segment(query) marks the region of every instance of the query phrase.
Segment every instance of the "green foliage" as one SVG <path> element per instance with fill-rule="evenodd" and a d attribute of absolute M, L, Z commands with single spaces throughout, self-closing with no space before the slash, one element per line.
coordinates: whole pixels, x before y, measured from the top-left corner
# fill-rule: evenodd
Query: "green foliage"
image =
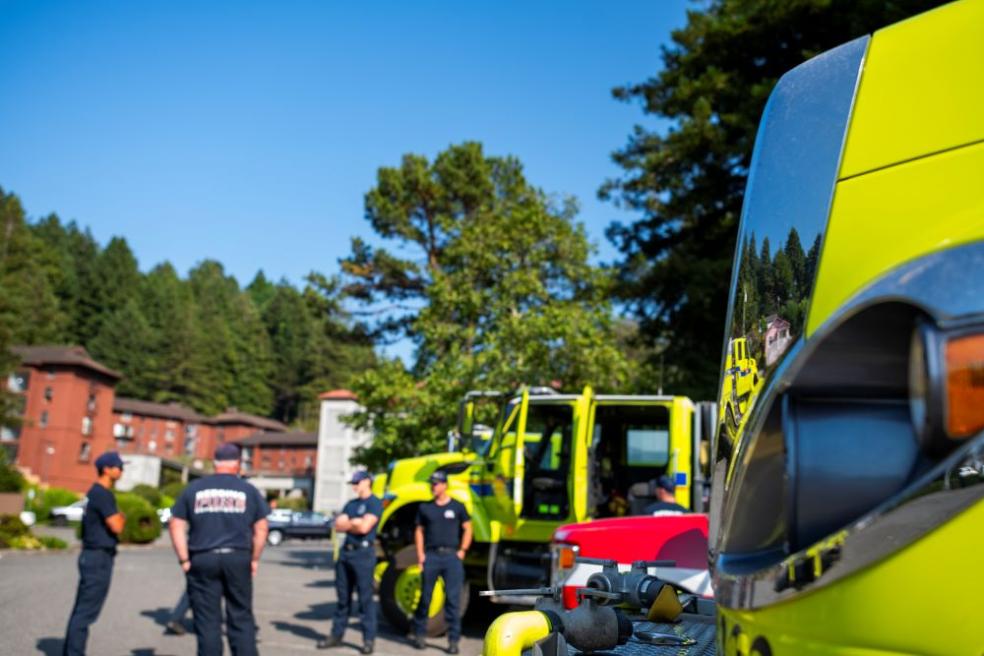
<path fill-rule="evenodd" d="M 119 509 L 125 516 L 124 530 L 119 537 L 121 543 L 143 544 L 152 542 L 160 536 L 162 528 L 154 507 L 142 497 L 132 493 L 116 493 L 117 504 Z"/>
<path fill-rule="evenodd" d="M 52 508 L 69 505 L 80 499 L 80 495 L 71 490 L 55 487 L 40 488 L 35 486 L 31 488 L 34 493 L 34 497 L 29 499 L 26 509 L 32 511 L 36 514 L 37 521 L 47 521 L 50 517 L 50 512 Z"/>
<path fill-rule="evenodd" d="M 592 250 L 581 225 L 574 220 L 577 209 L 573 198 L 556 201 L 526 181 L 519 161 L 510 157 L 487 157 L 478 143 L 463 143 L 438 154 L 433 163 L 418 155 L 405 155 L 399 168 L 380 168 L 376 186 L 365 196 L 366 214 L 375 231 L 410 257 L 400 257 L 354 238 L 351 255 L 342 262 L 347 292 L 384 317 L 374 328 L 378 336 L 408 335 L 417 346 L 416 361 L 408 371 L 397 361 L 383 362 L 355 377 L 351 385 L 366 411 L 351 419 L 356 427 L 374 430 L 373 444 L 356 454 L 359 461 L 379 470 L 391 459 L 442 448 L 446 431 L 454 425 L 458 400 L 468 388 L 511 389 L 522 384 L 558 384 L 573 390 L 587 384 L 609 391 L 622 389 L 631 378 L 632 368 L 619 349 L 608 300 L 611 281 L 605 272 L 587 262 Z"/>
<path fill-rule="evenodd" d="M 174 505 L 176 498 L 163 494 L 162 493 L 159 505 L 157 507 L 161 509 L 166 508 L 170 508 Z"/>
<path fill-rule="evenodd" d="M 342 310 L 334 284 L 313 272 L 301 290 L 285 282 L 273 285 L 260 275 L 247 291 L 216 262 L 207 260 L 195 267 L 184 281 L 166 261 L 143 275 L 125 239 L 115 236 L 103 248 L 90 233 L 51 214 L 30 225 L 18 198 L 0 188 L 0 377 L 12 372 L 18 363 L 9 351 L 10 345 L 75 344 L 84 346 L 95 359 L 125 374 L 116 387 L 117 394 L 160 402 L 179 401 L 209 415 L 232 407 L 310 428 L 318 421 L 317 394 L 329 388 L 345 386 L 352 373 L 373 364 L 373 351 L 369 337 L 353 327 Z M 19 399 L 0 385 L 0 426 L 18 426 Z"/>
<path fill-rule="evenodd" d="M 20 471 L 10 463 L 6 449 L 0 448 L 0 493 L 19 492 L 24 488 L 25 484 L 24 478 Z"/>
<path fill-rule="evenodd" d="M 68 545 L 66 541 L 54 536 L 36 536 L 44 549 L 53 549 L 57 550 L 66 549 Z"/>
<path fill-rule="evenodd" d="M 731 266 L 742 199 L 758 122 L 769 94 L 781 74 L 809 58 L 842 43 L 943 3 L 939 0 L 899 0 L 892 2 L 857 2 L 849 0 L 793 0 L 786 2 L 764 2 L 760 0 L 711 0 L 704 9 L 689 11 L 687 25 L 672 34 L 672 45 L 663 49 L 663 70 L 643 82 L 614 89 L 615 99 L 640 103 L 644 113 L 668 120 L 672 128 L 658 132 L 636 127 L 625 146 L 612 157 L 624 170 L 623 177 L 606 182 L 599 195 L 642 216 L 630 224 L 614 223 L 607 234 L 624 254 L 617 266 L 619 296 L 629 305 L 640 324 L 641 336 L 652 348 L 663 341 L 673 392 L 708 398 L 716 393 Z M 783 289 L 802 279 L 799 261 L 786 261 L 776 282 Z M 653 348 L 650 358 L 664 350 Z"/>
<path fill-rule="evenodd" d="M 9 541 L 12 538 L 26 535 L 30 535 L 30 529 L 21 520 L 17 515 L 0 515 L 0 536 Z"/>
<path fill-rule="evenodd" d="M 148 502 L 152 507 L 156 508 L 163 507 L 161 506 L 163 496 L 160 490 L 155 487 L 145 484 L 138 484 L 133 487 L 129 493 L 139 496 Z"/>
<path fill-rule="evenodd" d="M 177 499 L 186 486 L 188 484 L 178 481 L 165 484 L 160 490 L 162 495 L 173 499 Z"/>

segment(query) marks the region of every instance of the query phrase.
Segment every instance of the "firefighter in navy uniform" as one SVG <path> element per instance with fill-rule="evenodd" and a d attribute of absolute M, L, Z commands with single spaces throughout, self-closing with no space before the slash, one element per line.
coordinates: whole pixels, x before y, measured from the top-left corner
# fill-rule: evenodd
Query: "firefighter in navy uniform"
<path fill-rule="evenodd" d="M 445 589 L 445 615 L 448 627 L 449 654 L 457 654 L 461 631 L 459 606 L 464 576 L 463 560 L 472 540 L 472 531 L 470 517 L 464 505 L 448 495 L 448 485 L 447 472 L 438 470 L 434 472 L 429 479 L 434 497 L 433 501 L 419 506 L 416 519 L 415 542 L 418 562 L 422 568 L 422 587 L 420 600 L 415 613 L 413 645 L 419 650 L 425 647 L 424 638 L 432 593 L 438 577 L 443 578 Z"/>
<path fill-rule="evenodd" d="M 115 498 L 111 490 L 113 483 L 122 476 L 123 462 L 117 452 L 107 452 L 98 457 L 95 462 L 98 478 L 87 493 L 87 502 L 82 522 L 82 548 L 78 563 L 80 577 L 75 603 L 68 623 L 63 653 L 67 656 L 84 655 L 90 625 L 97 619 L 109 590 L 118 538 L 124 527 L 125 517 L 118 510 Z"/>
<path fill-rule="evenodd" d="M 266 539 L 268 507 L 259 490 L 239 477 L 241 452 L 237 445 L 225 442 L 215 450 L 215 474 L 194 481 L 185 488 L 173 507 L 169 530 L 178 561 L 186 577 L 196 636 L 198 656 L 220 656 L 223 652 L 221 626 L 221 600 L 225 598 L 227 637 L 233 656 L 252 656 L 256 654 L 256 630 L 252 609 L 252 583 Z"/>
<path fill-rule="evenodd" d="M 341 514 L 336 517 L 334 524 L 335 530 L 347 533 L 335 566 L 337 602 L 334 614 L 331 635 L 318 641 L 317 648 L 324 649 L 340 645 L 347 625 L 353 589 L 358 589 L 363 635 L 363 646 L 360 653 L 369 654 L 373 652 L 377 626 L 375 606 L 373 598 L 374 572 L 376 561 L 375 547 L 376 527 L 383 510 L 381 500 L 372 494 L 372 478 L 366 471 L 356 471 L 349 482 L 353 487 L 356 498 L 346 503 Z"/>

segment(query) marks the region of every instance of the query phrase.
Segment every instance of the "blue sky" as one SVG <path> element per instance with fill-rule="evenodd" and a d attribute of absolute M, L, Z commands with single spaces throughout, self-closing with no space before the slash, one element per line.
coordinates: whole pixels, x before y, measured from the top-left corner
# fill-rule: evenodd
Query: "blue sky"
<path fill-rule="evenodd" d="M 660 127 L 636 105 L 613 101 L 611 87 L 645 79 L 660 68 L 660 47 L 685 20 L 684 0 L 651 0 L 614 3 L 427 2 L 208 2 L 0 2 L 0 185 L 20 196 L 31 218 L 52 212 L 90 227 L 102 244 L 115 235 L 125 236 L 145 271 L 166 258 L 183 273 L 203 258 L 216 258 L 245 285 L 261 267 L 270 278 L 298 281 L 311 269 L 333 274 L 353 235 L 372 236 L 361 205 L 379 166 L 396 164 L 406 151 L 432 156 L 454 142 L 482 140 L 488 153 L 520 157 L 532 182 L 551 193 L 577 195 L 590 237 L 599 247 L 598 261 L 610 261 L 616 254 L 603 232 L 613 219 L 630 220 L 633 216 L 595 198 L 600 183 L 618 173 L 609 153 L 625 144 L 633 124 Z"/>

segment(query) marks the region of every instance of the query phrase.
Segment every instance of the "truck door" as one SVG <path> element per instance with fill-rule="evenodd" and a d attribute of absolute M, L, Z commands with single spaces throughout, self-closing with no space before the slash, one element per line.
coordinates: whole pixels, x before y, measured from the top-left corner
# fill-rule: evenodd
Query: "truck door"
<path fill-rule="evenodd" d="M 524 453 L 522 473 L 516 476 L 522 484 L 522 494 L 519 500 L 518 514 L 523 518 L 543 520 L 563 520 L 569 517 L 571 510 L 570 487 L 575 424 L 574 419 L 575 402 L 564 401 L 541 401 L 530 405 L 524 423 L 520 442 Z"/>
<path fill-rule="evenodd" d="M 522 501 L 522 485 L 515 482 L 523 479 L 523 456 L 522 437 L 529 405 L 529 393 L 525 388 L 520 395 L 507 403 L 503 409 L 486 461 L 486 467 L 490 476 L 487 484 L 491 486 L 491 496 L 486 498 L 486 509 L 491 518 L 507 524 L 514 524 L 517 518 Z"/>

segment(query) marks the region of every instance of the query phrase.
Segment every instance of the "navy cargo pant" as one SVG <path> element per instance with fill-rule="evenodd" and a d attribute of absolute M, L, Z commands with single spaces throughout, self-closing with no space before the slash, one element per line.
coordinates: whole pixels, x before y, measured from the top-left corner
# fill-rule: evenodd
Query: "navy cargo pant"
<path fill-rule="evenodd" d="M 443 578 L 445 589 L 445 616 L 448 627 L 448 638 L 450 642 L 458 642 L 461 634 L 461 623 L 459 609 L 462 587 L 464 579 L 464 566 L 455 551 L 427 551 L 423 568 L 421 597 L 414 618 L 414 632 L 420 636 L 425 636 L 432 593 L 438 577 Z"/>
<path fill-rule="evenodd" d="M 76 599 L 68 624 L 63 653 L 67 656 L 84 656 L 90 626 L 98 617 L 109 590 L 115 554 L 115 550 L 90 549 L 86 548 L 81 551 L 78 562 L 79 581 Z"/>
<path fill-rule="evenodd" d="M 364 642 L 374 641 L 377 631 L 377 620 L 373 593 L 374 571 L 376 563 L 375 547 L 371 546 L 352 549 L 343 549 L 336 564 L 335 575 L 337 602 L 333 618 L 332 635 L 341 639 L 347 625 L 353 589 L 357 589 L 361 615 Z"/>
<path fill-rule="evenodd" d="M 254 618 L 252 611 L 252 592 L 251 553 L 245 550 L 218 550 L 198 553 L 191 555 L 191 567 L 187 574 L 187 589 L 193 616 L 193 624 L 197 639 L 197 656 L 222 656 L 223 651 L 221 625 L 221 601 L 225 598 L 227 636 L 232 656 L 257 656 Z"/>

